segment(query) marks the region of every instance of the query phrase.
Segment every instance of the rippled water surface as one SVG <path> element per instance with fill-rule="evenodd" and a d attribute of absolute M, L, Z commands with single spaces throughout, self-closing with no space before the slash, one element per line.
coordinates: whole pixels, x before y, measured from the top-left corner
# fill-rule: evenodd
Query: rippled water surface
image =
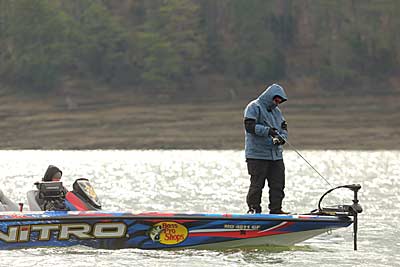
<path fill-rule="evenodd" d="M 332 186 L 353 183 L 361 183 L 360 200 L 365 212 L 360 215 L 358 252 L 352 250 L 352 228 L 341 229 L 288 248 L 271 247 L 261 250 L 227 250 L 223 251 L 207 250 L 152 251 L 134 249 L 116 250 L 99 250 L 83 247 L 0 251 L 0 266 L 268 266 L 400 266 L 400 181 L 400 151 L 301 151 L 303 155 L 326 177 Z M 0 151 L 0 179 L 3 192 L 15 201 L 26 203 L 25 193 L 33 187 L 33 182 L 40 180 L 49 163 L 62 168 L 64 184 L 70 189 L 74 179 L 82 177 L 89 178 L 102 202 L 104 209 L 111 210 L 156 211 L 242 213 L 246 211 L 245 199 L 249 182 L 242 151 L 152 151 Z M 283 209 L 297 213 L 308 212 L 316 207 L 319 197 L 330 188 L 295 152 L 289 151 L 285 153 L 286 175 L 286 195 Z M 351 203 L 351 192 L 340 191 L 326 199 L 327 204 Z M 263 197 L 266 208 L 267 193 Z"/>

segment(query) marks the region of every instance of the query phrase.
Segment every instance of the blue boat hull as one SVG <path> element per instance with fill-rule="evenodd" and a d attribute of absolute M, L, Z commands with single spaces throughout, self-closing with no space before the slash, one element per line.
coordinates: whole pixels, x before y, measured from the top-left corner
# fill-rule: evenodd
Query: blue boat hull
<path fill-rule="evenodd" d="M 10 249 L 40 247 L 64 247 L 80 245 L 96 248 L 107 249 L 135 248 L 146 249 L 204 248 L 209 249 L 257 247 L 273 245 L 289 246 L 333 229 L 347 227 L 353 223 L 352 217 L 345 216 L 291 215 L 280 215 L 258 214 L 253 215 L 241 214 L 192 214 L 170 213 L 140 213 L 96 211 L 45 211 L 47 212 L 13 213 L 0 212 L 0 249 Z"/>

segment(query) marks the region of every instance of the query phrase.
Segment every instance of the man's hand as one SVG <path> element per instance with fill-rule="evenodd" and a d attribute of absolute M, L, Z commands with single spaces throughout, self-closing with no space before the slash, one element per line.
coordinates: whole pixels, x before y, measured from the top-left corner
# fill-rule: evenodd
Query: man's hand
<path fill-rule="evenodd" d="M 285 140 L 280 136 L 276 136 L 278 137 L 273 137 L 273 144 L 276 145 L 283 145 L 285 144 Z"/>
<path fill-rule="evenodd" d="M 271 127 L 268 132 L 268 135 L 272 136 L 273 138 L 279 136 L 278 134 L 278 130 L 275 128 L 273 128 Z"/>

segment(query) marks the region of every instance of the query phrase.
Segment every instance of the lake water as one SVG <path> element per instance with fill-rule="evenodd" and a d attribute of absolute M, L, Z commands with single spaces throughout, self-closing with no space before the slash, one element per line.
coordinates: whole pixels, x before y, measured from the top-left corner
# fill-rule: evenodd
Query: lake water
<path fill-rule="evenodd" d="M 352 183 L 360 183 L 362 187 L 359 198 L 364 211 L 359 217 L 359 230 L 358 251 L 352 251 L 352 227 L 335 231 L 331 234 L 322 235 L 289 248 L 270 247 L 262 250 L 206 250 L 148 251 L 136 249 L 114 250 L 97 250 L 85 247 L 28 249 L 9 251 L 0 251 L 0 266 L 208 266 L 375 266 L 400 266 L 400 151 L 300 151 L 304 156 L 335 186 Z M 15 201 L 26 203 L 25 193 L 33 187 L 33 182 L 40 180 L 50 163 L 62 168 L 64 184 L 70 189 L 74 179 L 84 177 L 90 180 L 102 202 L 104 210 L 161 211 L 227 213 L 244 213 L 247 209 L 245 201 L 249 180 L 242 151 L 193 151 L 189 150 L 115 151 L 0 151 L 0 179 L 3 192 Z M 286 173 L 286 196 L 284 200 L 284 209 L 296 213 L 308 212 L 315 209 L 320 196 L 331 187 L 322 179 L 293 151 L 286 151 L 285 155 Z M 351 204 L 351 192 L 339 191 L 327 199 L 326 204 Z M 263 198 L 265 210 L 268 197 L 266 191 Z"/>

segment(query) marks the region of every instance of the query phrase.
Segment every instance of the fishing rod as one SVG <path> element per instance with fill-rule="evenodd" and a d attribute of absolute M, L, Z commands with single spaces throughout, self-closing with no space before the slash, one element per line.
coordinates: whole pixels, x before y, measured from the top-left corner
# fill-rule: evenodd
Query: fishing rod
<path fill-rule="evenodd" d="M 312 165 L 305 157 L 301 155 L 301 153 L 297 150 L 295 146 L 291 144 L 288 140 L 277 131 L 274 132 L 281 138 L 300 156 L 315 172 L 331 187 L 333 187 L 325 177 L 314 167 Z M 273 128 L 272 126 L 271 128 Z"/>
<path fill-rule="evenodd" d="M 275 129 L 275 131 L 274 132 L 291 147 L 315 172 L 332 188 L 333 187 L 325 177 L 314 167 L 312 165 L 306 158 L 302 156 L 300 152 L 296 149 L 296 147 L 289 142 L 285 137 L 281 135 L 277 129 L 271 126 L 271 124 L 267 121 L 264 120 L 264 121 L 271 129 Z M 277 137 L 273 137 L 273 143 L 275 144 L 274 138 L 276 138 Z M 275 140 L 278 141 L 279 143 L 279 140 Z"/>

